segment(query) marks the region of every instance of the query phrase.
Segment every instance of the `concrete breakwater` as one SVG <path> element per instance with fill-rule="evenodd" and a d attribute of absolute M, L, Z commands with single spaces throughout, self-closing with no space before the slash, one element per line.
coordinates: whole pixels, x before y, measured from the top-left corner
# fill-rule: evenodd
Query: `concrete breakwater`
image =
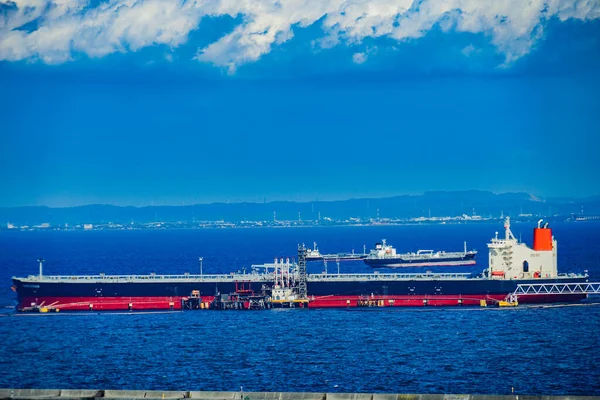
<path fill-rule="evenodd" d="M 171 399 L 232 400 L 589 400 L 599 398 L 594 396 L 554 396 L 532 395 L 478 395 L 456 394 L 398 394 L 376 393 L 324 393 L 302 392 L 247 392 L 243 391 L 231 392 L 189 391 L 155 391 L 133 390 L 94 390 L 52 389 L 0 389 L 0 399 L 60 399 L 64 400 L 89 399 L 131 400 L 136 399 Z"/>

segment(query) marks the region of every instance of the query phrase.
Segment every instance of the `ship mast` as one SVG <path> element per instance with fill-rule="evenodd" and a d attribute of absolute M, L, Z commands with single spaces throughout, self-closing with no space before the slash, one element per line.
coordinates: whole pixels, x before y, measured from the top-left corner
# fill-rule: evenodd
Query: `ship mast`
<path fill-rule="evenodd" d="M 40 257 L 37 261 L 39 262 L 39 279 L 41 280 L 43 276 L 43 272 L 42 274 L 43 268 L 43 262 L 46 261 L 41 258 Z"/>
<path fill-rule="evenodd" d="M 510 217 L 506 217 L 504 226 L 506 233 L 506 240 L 507 244 L 510 240 L 516 240 L 511 230 L 510 229 Z"/>

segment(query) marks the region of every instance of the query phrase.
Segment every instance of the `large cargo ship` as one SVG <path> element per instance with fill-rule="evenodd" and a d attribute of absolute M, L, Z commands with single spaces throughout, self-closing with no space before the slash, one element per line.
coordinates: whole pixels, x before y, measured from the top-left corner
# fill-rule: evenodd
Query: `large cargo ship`
<path fill-rule="evenodd" d="M 414 274 L 386 273 L 346 274 L 306 274 L 306 248 L 300 247 L 298 263 L 283 261 L 263 265 L 247 274 L 207 275 L 138 275 L 50 276 L 43 275 L 41 265 L 39 274 L 23 278 L 13 277 L 13 288 L 18 294 L 18 311 L 61 310 L 143 310 L 182 309 L 190 297 L 201 297 L 202 305 L 210 303 L 222 294 L 238 292 L 240 285 L 244 287 L 244 293 L 263 293 L 275 301 L 293 305 L 299 299 L 301 305 L 311 308 L 375 306 L 389 307 L 410 306 L 462 306 L 501 302 L 518 289 L 518 285 L 537 284 L 570 284 L 587 282 L 588 275 L 559 274 L 557 268 L 557 243 L 548 226 L 534 228 L 533 248 L 519 242 L 510 231 L 510 221 L 507 217 L 505 224 L 505 238 L 498 238 L 498 232 L 489 244 L 489 267 L 478 276 L 465 273 L 428 273 Z M 573 302 L 586 298 L 585 294 L 560 291 L 535 292 L 519 298 L 519 303 Z"/>
<path fill-rule="evenodd" d="M 417 252 L 405 253 L 397 253 L 396 249 L 390 245 L 383 238 L 382 243 L 377 243 L 375 249 L 371 250 L 368 256 L 364 257 L 364 262 L 368 265 L 374 267 L 389 267 L 393 268 L 402 267 L 419 267 L 442 266 L 457 266 L 474 265 L 476 262 L 475 258 L 477 253 L 475 250 L 467 251 L 466 242 L 464 244 L 464 252 L 451 252 L 428 250 L 418 250 Z"/>

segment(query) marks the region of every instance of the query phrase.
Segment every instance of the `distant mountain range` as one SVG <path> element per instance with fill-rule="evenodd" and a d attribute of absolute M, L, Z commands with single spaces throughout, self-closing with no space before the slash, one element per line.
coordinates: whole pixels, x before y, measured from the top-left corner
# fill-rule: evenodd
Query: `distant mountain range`
<path fill-rule="evenodd" d="M 353 218 L 364 220 L 379 218 L 406 218 L 474 215 L 499 217 L 501 213 L 512 216 L 523 214 L 550 216 L 556 215 L 567 216 L 573 214 L 600 215 L 600 196 L 579 199 L 573 198 L 548 198 L 542 199 L 526 193 L 514 193 L 494 194 L 489 191 L 474 191 L 428 192 L 421 195 L 410 195 L 382 198 L 368 198 L 333 201 L 296 202 L 281 201 L 264 203 L 218 203 L 183 206 L 154 206 L 140 207 L 104 205 L 90 205 L 61 208 L 53 208 L 40 206 L 0 208 L 0 223 L 10 223 L 18 225 L 32 225 L 46 223 L 53 225 L 95 223 L 115 223 L 184 222 L 217 221 L 222 220 L 230 222 L 288 220 L 315 220 L 329 218 L 333 220 L 342 220 Z"/>

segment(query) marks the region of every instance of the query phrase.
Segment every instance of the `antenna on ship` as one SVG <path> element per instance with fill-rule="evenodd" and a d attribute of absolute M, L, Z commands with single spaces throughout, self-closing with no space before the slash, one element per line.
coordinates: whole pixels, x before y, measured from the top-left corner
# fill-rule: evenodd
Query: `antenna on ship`
<path fill-rule="evenodd" d="M 200 274 L 202 277 L 203 273 L 203 257 L 199 257 L 200 270 Z"/>
<path fill-rule="evenodd" d="M 42 279 L 43 273 L 42 274 L 43 268 L 43 262 L 46 261 L 41 258 L 40 257 L 37 261 L 39 262 L 39 278 Z"/>

